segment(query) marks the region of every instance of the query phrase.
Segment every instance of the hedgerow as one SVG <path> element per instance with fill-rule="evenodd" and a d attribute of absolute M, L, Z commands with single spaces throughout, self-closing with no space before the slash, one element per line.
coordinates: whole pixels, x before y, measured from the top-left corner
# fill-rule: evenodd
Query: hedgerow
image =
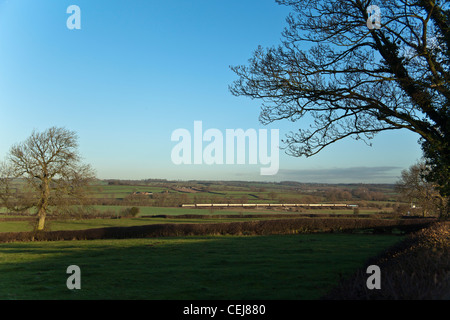
<path fill-rule="evenodd" d="M 341 280 L 338 286 L 322 298 L 326 300 L 450 300 L 450 222 L 439 222 L 408 235 L 405 240 L 390 248 L 378 256 L 370 259 L 365 265 L 349 278 Z M 380 279 L 381 289 L 368 289 L 366 283 L 368 276 L 366 270 L 369 265 L 376 265 L 380 267 L 381 275 Z"/>
<path fill-rule="evenodd" d="M 83 230 L 46 231 L 28 232 L 0 233 L 0 242 L 25 241 L 48 241 L 71 240 L 110 239 L 138 238 L 153 237 L 176 236 L 207 235 L 254 235 L 287 234 L 318 232 L 352 232 L 366 230 L 377 233 L 387 233 L 397 230 L 403 232 L 412 232 L 429 225 L 434 220 L 426 219 L 403 219 L 337 218 L 290 218 L 286 219 L 219 223 L 195 223 L 177 224 L 172 223 L 162 224 L 155 224 L 140 226 L 99 228 Z"/>

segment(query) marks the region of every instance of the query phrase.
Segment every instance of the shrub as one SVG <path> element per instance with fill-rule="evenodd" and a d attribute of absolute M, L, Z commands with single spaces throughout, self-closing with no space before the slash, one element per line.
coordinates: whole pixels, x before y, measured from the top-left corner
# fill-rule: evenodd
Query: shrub
<path fill-rule="evenodd" d="M 121 211 L 121 216 L 126 217 L 137 217 L 140 212 L 140 208 L 138 207 L 130 207 L 132 208 L 127 208 Z"/>
<path fill-rule="evenodd" d="M 437 223 L 428 228 L 423 229 L 417 232 L 414 236 L 417 238 L 418 246 L 435 249 L 450 249 L 450 224 L 443 222 L 441 223 Z"/>

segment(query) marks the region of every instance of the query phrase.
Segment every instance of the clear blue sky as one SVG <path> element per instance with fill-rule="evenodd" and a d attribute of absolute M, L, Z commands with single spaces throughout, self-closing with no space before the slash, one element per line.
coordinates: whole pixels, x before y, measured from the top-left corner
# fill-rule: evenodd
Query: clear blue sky
<path fill-rule="evenodd" d="M 280 152 L 280 170 L 276 176 L 259 176 L 260 165 L 174 165 L 171 160 L 171 150 L 177 143 L 170 140 L 172 132 L 181 127 L 193 132 L 194 121 L 201 120 L 205 129 L 216 128 L 224 132 L 228 129 L 279 129 L 281 138 L 290 131 L 302 127 L 303 123 L 277 122 L 266 128 L 258 122 L 260 102 L 241 97 L 233 97 L 227 88 L 237 76 L 230 70 L 229 65 L 245 64 L 259 44 L 265 46 L 279 45 L 289 8 L 277 5 L 274 0 L 183 0 L 161 1 L 146 0 L 112 1 L 88 0 L 0 0 L 0 158 L 4 157 L 12 144 L 26 139 L 33 129 L 44 130 L 52 126 L 65 127 L 78 133 L 81 153 L 97 172 L 99 178 L 143 179 L 147 178 L 196 179 L 266 180 L 270 181 L 293 180 L 304 182 L 394 182 L 401 171 L 417 161 L 421 154 L 416 135 L 405 131 L 383 133 L 373 140 L 373 148 L 352 139 L 334 144 L 316 156 L 307 159 L 290 157 Z M 81 8 L 81 30 L 70 30 L 66 27 L 67 7 L 74 4 Z"/>

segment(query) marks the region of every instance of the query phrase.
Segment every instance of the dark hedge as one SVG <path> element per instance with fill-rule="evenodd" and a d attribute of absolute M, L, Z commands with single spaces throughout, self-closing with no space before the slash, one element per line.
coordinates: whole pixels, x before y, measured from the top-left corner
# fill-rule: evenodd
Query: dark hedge
<path fill-rule="evenodd" d="M 428 219 L 394 219 L 344 218 L 291 218 L 272 220 L 219 223 L 179 224 L 157 224 L 128 227 L 115 227 L 80 230 L 22 232 L 0 233 L 0 242 L 25 241 L 49 241 L 72 240 L 114 239 L 177 236 L 206 235 L 254 235 L 287 234 L 318 232 L 353 232 L 357 230 L 369 230 L 376 233 L 382 233 L 391 232 L 395 229 L 404 232 L 410 232 L 418 230 L 430 224 L 435 220 Z"/>

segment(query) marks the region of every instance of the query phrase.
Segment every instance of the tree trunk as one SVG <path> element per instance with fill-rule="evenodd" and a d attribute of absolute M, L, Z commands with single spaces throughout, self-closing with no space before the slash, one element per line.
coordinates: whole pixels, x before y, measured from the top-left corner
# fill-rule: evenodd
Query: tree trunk
<path fill-rule="evenodd" d="M 38 217 L 37 230 L 39 231 L 44 230 L 45 224 L 45 220 L 48 206 L 48 202 L 50 194 L 49 186 L 49 182 L 47 178 L 42 179 L 41 190 L 41 198 L 38 205 Z"/>
<path fill-rule="evenodd" d="M 45 219 L 46 217 L 45 212 L 42 214 L 38 214 L 38 219 L 37 230 L 41 231 L 44 230 L 45 224 Z"/>

